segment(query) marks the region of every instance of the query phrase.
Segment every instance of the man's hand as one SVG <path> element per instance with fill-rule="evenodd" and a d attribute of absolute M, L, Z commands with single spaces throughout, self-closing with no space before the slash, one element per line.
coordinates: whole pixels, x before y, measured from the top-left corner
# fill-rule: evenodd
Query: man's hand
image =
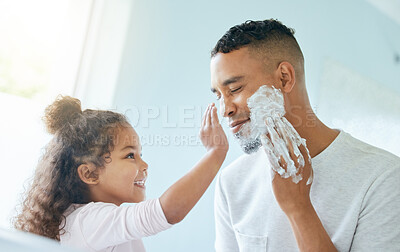
<path fill-rule="evenodd" d="M 287 129 L 276 127 L 278 118 L 276 118 L 273 123 L 271 120 L 268 126 L 268 135 L 261 138 L 264 149 L 271 163 L 273 176 L 272 185 L 273 191 L 278 204 L 287 217 L 290 223 L 300 251 L 323 251 L 330 252 L 337 251 L 330 238 L 323 226 L 310 200 L 310 191 L 312 180 L 312 170 L 311 159 L 308 151 L 304 143 L 299 146 L 300 153 L 296 153 L 294 144 L 291 140 L 292 138 L 288 134 Z M 288 175 L 288 165 L 293 165 L 294 162 L 297 174 Z M 274 141 L 277 145 L 285 143 L 287 148 L 282 148 L 282 146 L 274 146 Z M 290 155 L 281 152 L 287 149 Z M 300 175 L 302 179 L 299 182 Z"/>
<path fill-rule="evenodd" d="M 301 212 L 305 211 L 309 211 L 312 206 L 310 199 L 310 193 L 311 183 L 307 185 L 307 179 L 311 176 L 312 172 L 312 167 L 309 159 L 308 158 L 304 158 L 304 163 L 304 167 L 300 167 L 296 160 L 297 158 L 293 152 L 293 147 L 289 144 L 289 149 L 290 155 L 295 164 L 299 169 L 299 173 L 301 174 L 303 179 L 299 182 L 297 184 L 293 182 L 291 178 L 282 178 L 279 174 L 274 171 L 275 175 L 272 182 L 272 186 L 275 197 L 279 205 L 284 212 L 288 216 Z M 299 148 L 301 153 L 304 157 L 308 157 L 308 154 L 305 146 L 302 144 Z M 283 158 L 281 158 L 280 161 L 282 168 L 286 169 L 287 164 Z"/>

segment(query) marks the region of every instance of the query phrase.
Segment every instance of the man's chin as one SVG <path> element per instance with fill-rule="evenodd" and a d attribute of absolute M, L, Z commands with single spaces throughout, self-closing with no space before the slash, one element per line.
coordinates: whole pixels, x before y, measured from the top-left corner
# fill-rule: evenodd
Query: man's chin
<path fill-rule="evenodd" d="M 261 146 L 261 141 L 258 137 L 258 139 L 256 139 L 251 142 L 246 143 L 245 145 L 241 146 L 243 151 L 247 154 L 251 154 L 257 152 Z"/>
<path fill-rule="evenodd" d="M 242 136 L 237 136 L 235 135 L 236 140 L 238 141 L 240 146 L 244 153 L 249 154 L 251 154 L 257 152 L 261 146 L 261 141 L 259 137 L 255 138 L 246 138 Z"/>
<path fill-rule="evenodd" d="M 242 149 L 246 154 L 250 154 L 258 151 L 262 144 L 261 143 L 260 137 L 258 136 L 250 123 L 245 123 L 238 132 L 234 134 L 235 139 L 239 142 L 239 144 Z"/>

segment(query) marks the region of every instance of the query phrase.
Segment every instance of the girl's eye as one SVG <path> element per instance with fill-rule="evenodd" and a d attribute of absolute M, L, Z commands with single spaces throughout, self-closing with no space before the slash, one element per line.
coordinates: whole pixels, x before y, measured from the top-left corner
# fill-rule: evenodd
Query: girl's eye
<path fill-rule="evenodd" d="M 125 157 L 129 159 L 134 159 L 134 153 L 130 153 Z"/>

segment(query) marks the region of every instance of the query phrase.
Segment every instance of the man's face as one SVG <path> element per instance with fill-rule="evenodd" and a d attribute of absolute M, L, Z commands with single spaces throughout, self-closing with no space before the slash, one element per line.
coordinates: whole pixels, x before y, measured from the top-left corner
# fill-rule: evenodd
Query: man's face
<path fill-rule="evenodd" d="M 260 146 L 260 140 L 251 137 L 251 129 L 246 128 L 250 119 L 250 111 L 247 105 L 247 99 L 255 93 L 261 85 L 266 85 L 270 86 L 278 81 L 274 75 L 274 71 L 268 74 L 266 70 L 266 65 L 259 59 L 251 55 L 247 47 L 244 47 L 238 50 L 235 50 L 229 53 L 219 53 L 212 58 L 210 67 L 211 73 L 211 90 L 217 97 L 220 103 L 220 110 L 222 115 L 227 118 L 232 132 L 238 140 L 243 150 L 247 153 L 251 153 L 257 150 Z"/>

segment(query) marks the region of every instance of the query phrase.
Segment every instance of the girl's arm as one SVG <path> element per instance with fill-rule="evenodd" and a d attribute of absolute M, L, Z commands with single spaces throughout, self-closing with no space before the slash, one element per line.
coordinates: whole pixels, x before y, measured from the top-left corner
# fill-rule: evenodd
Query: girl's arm
<path fill-rule="evenodd" d="M 217 114 L 217 110 L 214 104 L 210 104 L 206 110 L 202 120 L 202 126 L 200 132 L 200 137 L 203 144 L 207 150 L 206 154 L 202 158 L 189 172 L 170 187 L 159 199 L 166 218 L 170 224 L 174 224 L 180 222 L 189 212 L 199 200 L 213 180 L 220 168 L 226 156 L 229 147 L 227 138 L 219 122 Z"/>

